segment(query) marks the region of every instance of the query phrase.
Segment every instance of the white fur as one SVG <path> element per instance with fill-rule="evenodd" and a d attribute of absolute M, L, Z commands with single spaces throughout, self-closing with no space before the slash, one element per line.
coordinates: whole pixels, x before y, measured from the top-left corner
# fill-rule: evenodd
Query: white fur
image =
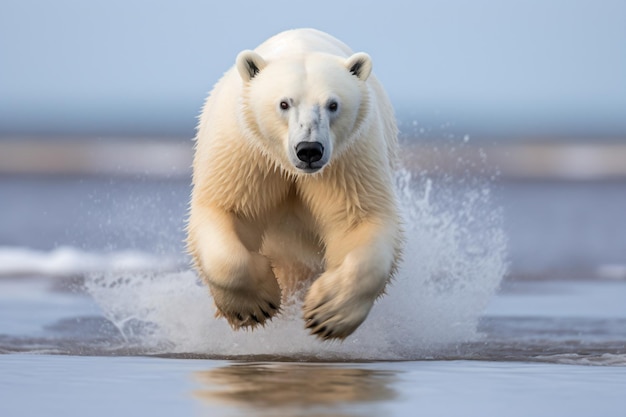
<path fill-rule="evenodd" d="M 234 328 L 262 324 L 274 315 L 287 296 L 313 280 L 304 301 L 304 318 L 312 333 L 323 338 L 345 338 L 361 324 L 392 275 L 400 256 L 402 237 L 392 178 L 397 140 L 397 131 L 391 105 L 382 88 L 373 75 L 371 59 L 364 53 L 353 54 L 343 43 L 322 32 L 310 29 L 282 32 L 252 51 L 244 51 L 238 55 L 235 65 L 216 85 L 206 101 L 199 124 L 194 162 L 193 187 L 188 232 L 188 244 L 201 276 L 209 286 L 218 309 Z M 316 160 L 304 160 L 297 150 L 300 143 L 318 143 Z"/>

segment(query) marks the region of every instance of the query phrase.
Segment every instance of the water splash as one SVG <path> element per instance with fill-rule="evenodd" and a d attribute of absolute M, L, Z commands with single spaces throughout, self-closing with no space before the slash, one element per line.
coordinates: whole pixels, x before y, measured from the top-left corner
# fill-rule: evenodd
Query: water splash
<path fill-rule="evenodd" d="M 502 213 L 492 204 L 489 184 L 484 180 L 460 181 L 440 176 L 414 178 L 407 170 L 397 174 L 398 195 L 402 203 L 407 239 L 403 263 L 387 295 L 377 302 L 365 323 L 351 336 L 343 342 L 321 342 L 306 333 L 301 315 L 301 301 L 296 298 L 284 306 L 282 314 L 263 328 L 252 331 L 232 331 L 225 320 L 214 318 L 215 310 L 206 287 L 199 283 L 194 272 L 139 274 L 94 274 L 87 280 L 86 287 L 107 318 L 116 325 L 129 345 L 136 345 L 155 353 L 192 353 L 217 357 L 268 355 L 281 358 L 332 360 L 388 360 L 417 359 L 431 356 L 440 350 L 479 338 L 477 330 L 478 319 L 506 272 L 506 239 L 502 229 Z"/>

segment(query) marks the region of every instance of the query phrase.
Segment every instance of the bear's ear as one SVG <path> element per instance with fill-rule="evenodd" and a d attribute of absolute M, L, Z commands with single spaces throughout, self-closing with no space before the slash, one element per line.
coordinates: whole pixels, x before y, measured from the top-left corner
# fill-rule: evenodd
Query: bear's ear
<path fill-rule="evenodd" d="M 359 52 L 349 57 L 345 62 L 346 67 L 352 74 L 356 76 L 363 81 L 366 81 L 371 73 L 372 69 L 372 62 L 370 57 L 367 53 Z"/>
<path fill-rule="evenodd" d="M 259 55 L 255 52 L 250 50 L 244 50 L 237 55 L 236 62 L 236 66 L 239 73 L 242 79 L 247 82 L 257 75 L 266 65 L 265 60 Z"/>

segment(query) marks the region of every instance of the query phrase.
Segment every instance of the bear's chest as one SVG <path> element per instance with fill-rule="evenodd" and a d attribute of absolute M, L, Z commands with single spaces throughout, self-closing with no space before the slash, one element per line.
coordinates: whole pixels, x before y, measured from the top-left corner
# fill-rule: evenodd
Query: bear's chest
<path fill-rule="evenodd" d="M 206 192 L 214 202 L 227 210 L 249 218 L 259 217 L 276 208 L 278 204 L 285 200 L 290 191 L 290 185 L 281 172 L 276 170 L 263 160 L 254 160 L 254 158 L 247 158 L 235 159 L 229 158 L 220 161 L 211 167 Z"/>

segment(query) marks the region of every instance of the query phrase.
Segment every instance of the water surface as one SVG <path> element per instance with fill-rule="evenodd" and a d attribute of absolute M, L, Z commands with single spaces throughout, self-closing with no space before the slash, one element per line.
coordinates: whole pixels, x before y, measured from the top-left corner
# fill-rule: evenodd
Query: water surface
<path fill-rule="evenodd" d="M 234 332 L 222 321 L 212 318 L 215 312 L 207 290 L 190 270 L 182 253 L 182 227 L 189 188 L 186 182 L 56 178 L 47 180 L 3 177 L 0 226 L 0 416 L 67 415 L 256 415 L 279 416 L 480 415 L 623 416 L 626 405 L 626 281 L 624 271 L 624 184 L 507 183 L 497 187 L 469 181 L 442 184 L 437 177 L 402 188 L 409 240 L 406 260 L 387 296 L 377 303 L 363 326 L 343 343 L 320 343 L 305 332 L 297 299 L 265 329 L 253 332 Z"/>

